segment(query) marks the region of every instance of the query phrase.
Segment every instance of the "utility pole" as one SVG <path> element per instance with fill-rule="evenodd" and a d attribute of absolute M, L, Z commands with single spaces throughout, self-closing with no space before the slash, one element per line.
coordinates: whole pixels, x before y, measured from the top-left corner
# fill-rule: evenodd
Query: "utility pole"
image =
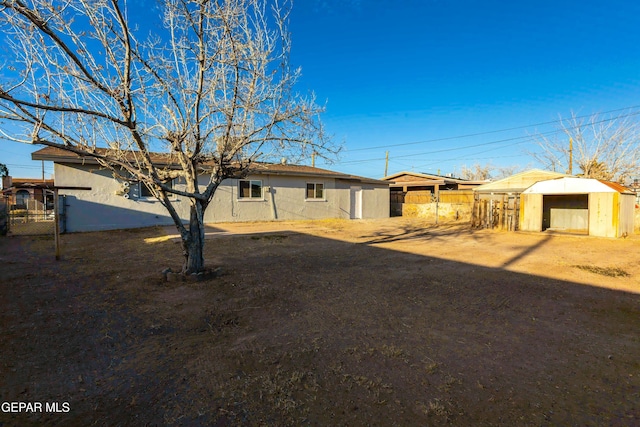
<path fill-rule="evenodd" d="M 315 167 L 315 160 L 316 152 L 314 152 L 316 151 L 312 152 L 312 167 Z"/>
<path fill-rule="evenodd" d="M 384 177 L 386 177 L 388 172 L 388 167 L 389 155 L 389 151 L 386 151 L 385 164 Z"/>
<path fill-rule="evenodd" d="M 569 165 L 568 174 L 571 175 L 572 175 L 572 168 L 573 150 L 573 142 L 572 137 L 570 137 L 569 144 Z"/>

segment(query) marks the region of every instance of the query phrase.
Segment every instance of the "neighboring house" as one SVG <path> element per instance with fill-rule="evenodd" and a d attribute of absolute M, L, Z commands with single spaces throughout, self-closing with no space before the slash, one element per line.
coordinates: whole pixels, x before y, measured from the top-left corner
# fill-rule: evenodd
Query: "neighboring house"
<path fill-rule="evenodd" d="M 254 170 L 244 179 L 227 179 L 218 188 L 205 214 L 205 223 L 247 221 L 322 219 L 327 218 L 381 218 L 389 216 L 389 187 L 387 182 L 307 166 L 284 164 L 257 164 Z M 47 146 L 31 155 L 34 160 L 54 161 L 55 185 L 60 187 L 69 186 L 91 187 L 91 190 L 59 190 L 59 194 L 64 196 L 65 226 L 67 231 L 86 231 L 131 228 L 173 223 L 166 210 L 150 193 L 146 186 L 136 183 L 131 184 L 115 179 L 111 171 L 103 169 L 92 159 Z M 189 217 L 189 203 L 187 197 L 173 196 L 178 214 L 187 222 Z M 201 182 L 204 187 L 208 177 L 203 176 Z M 174 180 L 177 189 L 184 184 Z"/>
<path fill-rule="evenodd" d="M 486 183 L 488 181 L 472 181 L 454 177 L 405 171 L 384 177 L 382 180 L 390 182 L 390 191 L 392 195 L 402 194 L 404 198 L 410 197 L 415 192 L 430 192 L 434 197 L 438 196 L 440 191 L 447 190 L 464 190 L 471 189 L 479 185 Z"/>
<path fill-rule="evenodd" d="M 622 237 L 632 234 L 634 229 L 634 217 L 635 195 L 631 190 L 619 184 L 596 179 L 568 177 L 537 182 L 522 193 L 520 209 L 521 213 L 521 230 L 528 231 L 558 230 L 584 233 L 592 236 L 609 237 Z"/>
<path fill-rule="evenodd" d="M 472 181 L 454 177 L 412 172 L 401 172 L 381 178 L 390 184 L 390 211 L 392 216 L 422 216 L 422 214 L 415 214 L 413 207 L 408 209 L 408 205 L 425 205 L 437 201 L 442 201 L 446 203 L 472 203 L 473 199 L 471 189 L 488 181 Z M 443 199 L 444 194 L 448 196 Z"/>
<path fill-rule="evenodd" d="M 27 209 L 34 210 L 49 210 L 53 209 L 53 192 L 54 180 L 48 180 L 24 178 L 14 178 L 7 176 L 2 178 L 2 194 L 10 210 L 23 210 Z"/>

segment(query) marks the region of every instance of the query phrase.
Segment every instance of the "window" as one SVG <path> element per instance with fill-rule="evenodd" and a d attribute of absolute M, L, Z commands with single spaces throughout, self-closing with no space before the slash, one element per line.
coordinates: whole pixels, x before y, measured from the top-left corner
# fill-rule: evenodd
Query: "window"
<path fill-rule="evenodd" d="M 27 203 L 30 198 L 30 193 L 26 190 L 18 190 L 16 193 L 15 200 L 16 198 L 15 205 L 20 206 L 19 209 L 26 209 L 26 207 Z"/>
<path fill-rule="evenodd" d="M 150 198 L 154 197 L 154 195 L 150 188 L 144 183 L 142 181 L 140 184 L 140 197 L 145 198 Z"/>
<path fill-rule="evenodd" d="M 155 198 L 155 197 L 151 189 L 143 182 L 139 182 L 139 197 L 142 198 Z M 174 180 L 171 180 L 165 183 L 165 184 L 169 186 L 170 188 L 174 188 Z M 169 197 L 173 197 L 174 195 L 170 193 L 168 195 Z"/>
<path fill-rule="evenodd" d="M 324 184 L 322 183 L 307 183 L 306 190 L 306 199 L 315 199 L 324 200 Z"/>
<path fill-rule="evenodd" d="M 258 180 L 239 180 L 239 198 L 256 199 L 262 199 L 262 181 Z"/>

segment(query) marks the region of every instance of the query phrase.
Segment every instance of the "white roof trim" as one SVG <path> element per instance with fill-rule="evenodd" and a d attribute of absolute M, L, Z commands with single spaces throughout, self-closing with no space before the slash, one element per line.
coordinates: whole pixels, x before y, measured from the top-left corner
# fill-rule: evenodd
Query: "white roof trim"
<path fill-rule="evenodd" d="M 599 193 L 613 193 L 617 191 L 596 179 L 567 177 L 563 178 L 540 181 L 533 185 L 523 192 L 523 194 L 576 194 Z"/>

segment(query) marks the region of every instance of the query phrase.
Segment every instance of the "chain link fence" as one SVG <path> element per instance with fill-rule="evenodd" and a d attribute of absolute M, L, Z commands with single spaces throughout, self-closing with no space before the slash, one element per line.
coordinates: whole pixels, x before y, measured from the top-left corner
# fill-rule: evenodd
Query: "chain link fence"
<path fill-rule="evenodd" d="M 24 205 L 16 205 L 7 207 L 8 212 L 6 215 L 8 233 L 12 235 L 40 235 L 49 234 L 53 235 L 54 231 L 54 213 L 53 206 L 47 206 L 38 200 L 28 199 Z"/>

